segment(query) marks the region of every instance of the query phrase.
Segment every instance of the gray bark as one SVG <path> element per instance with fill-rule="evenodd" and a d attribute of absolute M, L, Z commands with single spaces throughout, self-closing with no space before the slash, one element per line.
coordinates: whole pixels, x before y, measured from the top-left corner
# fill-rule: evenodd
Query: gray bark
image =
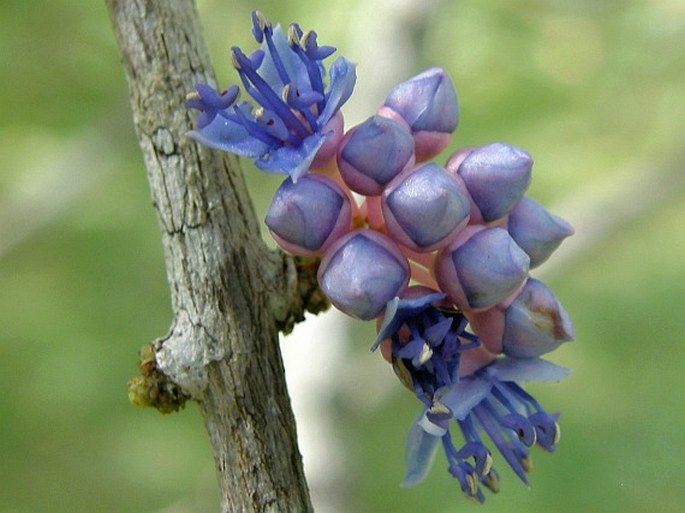
<path fill-rule="evenodd" d="M 183 101 L 197 82 L 215 83 L 194 3 L 190 0 L 106 0 L 128 81 L 134 123 L 144 158 L 154 206 L 158 215 L 174 316 L 169 334 L 149 346 L 141 364 L 143 375 L 133 388 L 133 401 L 154 405 L 162 411 L 176 410 L 187 397 L 199 401 L 214 454 L 223 512 L 311 511 L 311 505 L 296 441 L 295 423 L 288 398 L 278 343 L 278 329 L 289 328 L 302 317 L 303 309 L 323 307 L 311 278 L 317 263 L 305 263 L 266 249 L 236 159 L 199 146 L 184 136 L 193 123 Z"/>

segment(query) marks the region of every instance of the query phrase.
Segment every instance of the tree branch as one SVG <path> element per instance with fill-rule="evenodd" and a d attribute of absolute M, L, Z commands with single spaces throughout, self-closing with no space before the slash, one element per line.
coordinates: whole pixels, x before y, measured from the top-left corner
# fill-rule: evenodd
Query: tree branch
<path fill-rule="evenodd" d="M 223 512 L 270 511 L 311 511 L 311 506 L 296 441 L 295 424 L 288 397 L 278 345 L 278 328 L 290 329 L 306 309 L 322 309 L 326 306 L 315 286 L 316 263 L 297 260 L 266 248 L 236 159 L 199 146 L 184 136 L 192 122 L 183 101 L 197 82 L 215 83 L 194 3 L 189 0 L 106 0 L 128 80 L 134 123 L 142 149 L 154 206 L 158 214 L 174 316 L 169 334 L 149 347 L 141 365 L 143 374 L 132 391 L 138 402 L 151 403 L 169 412 L 188 396 L 200 402 L 215 458 Z"/>

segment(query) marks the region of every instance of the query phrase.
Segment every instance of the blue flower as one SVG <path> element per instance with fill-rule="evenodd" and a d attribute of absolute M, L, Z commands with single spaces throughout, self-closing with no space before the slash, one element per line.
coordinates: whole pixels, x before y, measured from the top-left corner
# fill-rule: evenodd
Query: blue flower
<path fill-rule="evenodd" d="M 325 70 L 322 61 L 336 50 L 332 47 L 318 45 L 316 32 L 311 31 L 304 33 L 297 24 L 292 24 L 286 35 L 279 26 L 274 27 L 258 10 L 252 13 L 253 36 L 262 47 L 248 57 L 237 46 L 232 49 L 233 64 L 238 72 L 245 90 L 257 104 L 256 110 L 249 102 L 237 102 L 237 90 L 234 85 L 226 94 L 219 94 L 206 84 L 196 86 L 197 93 L 189 95 L 187 106 L 202 111 L 196 129 L 187 134 L 205 145 L 252 159 L 257 167 L 266 172 L 288 174 L 294 182 L 308 171 L 327 139 L 342 137 L 342 114 L 338 111 L 351 95 L 356 81 L 355 66 L 341 56 L 330 65 L 327 88 L 325 84 Z M 323 162 L 335 154 L 334 143 L 324 155 L 318 156 Z"/>
<path fill-rule="evenodd" d="M 483 440 L 488 438 L 520 479 L 527 484 L 526 474 L 531 468 L 530 448 L 535 444 L 548 451 L 554 451 L 560 437 L 558 415 L 547 413 L 535 398 L 521 387 L 520 381 L 558 381 L 566 377 L 570 371 L 538 358 L 516 359 L 503 356 L 474 373 L 436 391 L 431 404 L 426 406 L 412 426 L 408 438 L 406 452 L 407 469 L 402 485 L 408 487 L 420 483 L 427 474 L 439 445 L 442 444 L 448 463 L 448 472 L 459 481 L 461 490 L 469 498 L 481 503 L 485 500 L 481 485 L 495 492 L 499 491 L 499 477 L 492 465 L 493 459 L 490 450 Z M 452 420 L 456 422 L 465 443 L 458 449 L 453 443 L 449 425 Z"/>
<path fill-rule="evenodd" d="M 377 336 L 370 350 L 375 351 L 383 340 L 391 337 L 397 333 L 403 324 L 431 307 L 431 303 L 445 299 L 445 294 L 438 292 L 433 292 L 420 295 L 414 298 L 403 299 L 396 297 L 387 303 L 382 323 Z"/>
<path fill-rule="evenodd" d="M 394 370 L 401 382 L 410 390 L 429 408 L 434 405 L 434 396 L 439 390 L 457 383 L 461 353 L 479 346 L 479 341 L 474 335 L 466 331 L 467 320 L 461 313 L 440 303 L 446 295 L 421 286 L 413 286 L 406 290 L 402 299 L 398 297 L 388 302 L 378 335 L 372 346 L 373 351 L 385 340 L 391 340 L 391 359 Z M 431 411 L 432 418 L 441 416 L 439 411 Z"/>

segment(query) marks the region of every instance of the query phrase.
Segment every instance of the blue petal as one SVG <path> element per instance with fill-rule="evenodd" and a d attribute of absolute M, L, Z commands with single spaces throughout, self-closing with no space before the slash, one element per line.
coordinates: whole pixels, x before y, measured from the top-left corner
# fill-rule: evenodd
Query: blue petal
<path fill-rule="evenodd" d="M 475 406 L 481 402 L 490 392 L 492 388 L 492 383 L 482 378 L 474 377 L 461 379 L 459 382 L 446 388 L 439 390 L 436 394 L 435 401 L 438 401 L 452 411 L 453 417 L 457 420 L 464 420 Z"/>
<path fill-rule="evenodd" d="M 211 123 L 200 129 L 189 131 L 186 135 L 209 147 L 233 153 L 248 158 L 255 158 L 260 156 L 267 152 L 270 147 L 266 143 L 251 136 L 241 124 L 229 120 L 222 116 L 216 116 Z"/>
<path fill-rule="evenodd" d="M 519 382 L 525 381 L 554 382 L 559 381 L 567 377 L 570 373 L 570 369 L 560 367 L 553 363 L 539 358 L 521 359 L 503 357 L 494 361 L 486 370 L 487 375 L 504 382 L 508 381 Z"/>
<path fill-rule="evenodd" d="M 405 359 L 410 359 L 420 356 L 424 347 L 425 343 L 423 339 L 419 338 L 414 338 L 396 351 L 396 356 Z M 417 367 L 422 364 L 415 364 Z"/>
<path fill-rule="evenodd" d="M 314 134 L 303 140 L 302 145 L 295 147 L 284 146 L 273 151 L 264 157 L 260 159 L 255 160 L 255 165 L 261 170 L 272 173 L 288 174 L 294 183 L 307 172 L 319 149 L 326 139 L 326 135 Z"/>
<path fill-rule="evenodd" d="M 453 318 L 446 318 L 427 328 L 424 333 L 424 337 L 431 347 L 435 347 L 441 344 L 450 330 L 454 320 Z"/>
<path fill-rule="evenodd" d="M 336 51 L 336 48 L 331 46 L 319 46 L 317 42 L 317 33 L 313 31 L 309 31 L 304 37 L 303 46 L 304 52 L 310 59 L 318 61 L 324 60 L 326 58 Z"/>
<path fill-rule="evenodd" d="M 292 82 L 299 86 L 301 85 L 301 81 L 307 77 L 307 72 L 306 68 L 298 56 L 289 46 L 287 36 L 278 24 L 273 30 L 273 41 L 284 67 Z M 261 47 L 265 54 L 264 60 L 258 70 L 261 77 L 279 94 L 281 90 L 285 85 L 279 75 L 265 40 Z"/>
<path fill-rule="evenodd" d="M 419 423 L 424 417 L 425 413 L 423 412 L 412 425 L 407 439 L 405 457 L 407 466 L 404 478 L 401 484 L 402 487 L 411 487 L 420 483 L 426 476 L 432 465 L 441 437 L 427 433 Z"/>
<path fill-rule="evenodd" d="M 329 70 L 330 84 L 326 99 L 326 104 L 323 111 L 318 118 L 319 126 L 323 127 L 333 117 L 352 94 L 356 81 L 356 65 L 350 62 L 343 57 L 338 57 L 332 64 Z"/>
<path fill-rule="evenodd" d="M 400 329 L 402 325 L 407 319 L 416 315 L 430 306 L 432 302 L 439 301 L 445 298 L 445 294 L 436 292 L 437 293 L 430 294 L 413 299 L 401 299 L 397 297 L 391 300 L 387 303 L 382 324 L 380 328 L 377 336 L 371 347 L 371 351 L 375 351 L 382 341 L 390 337 Z"/>

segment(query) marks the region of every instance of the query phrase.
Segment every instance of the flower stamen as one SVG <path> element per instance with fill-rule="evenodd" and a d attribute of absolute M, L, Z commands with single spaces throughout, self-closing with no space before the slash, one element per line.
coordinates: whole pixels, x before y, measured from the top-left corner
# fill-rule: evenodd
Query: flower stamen
<path fill-rule="evenodd" d="M 250 93 L 254 98 L 253 89 L 249 84 L 251 83 L 258 92 L 263 101 L 259 102 L 264 106 L 269 105 L 273 110 L 283 121 L 289 130 L 293 131 L 295 135 L 301 138 L 306 138 L 310 133 L 307 129 L 294 114 L 286 103 L 278 96 L 267 82 L 258 74 L 251 61 L 238 47 L 232 47 L 232 53 L 234 65 L 247 89 L 249 87 Z"/>

